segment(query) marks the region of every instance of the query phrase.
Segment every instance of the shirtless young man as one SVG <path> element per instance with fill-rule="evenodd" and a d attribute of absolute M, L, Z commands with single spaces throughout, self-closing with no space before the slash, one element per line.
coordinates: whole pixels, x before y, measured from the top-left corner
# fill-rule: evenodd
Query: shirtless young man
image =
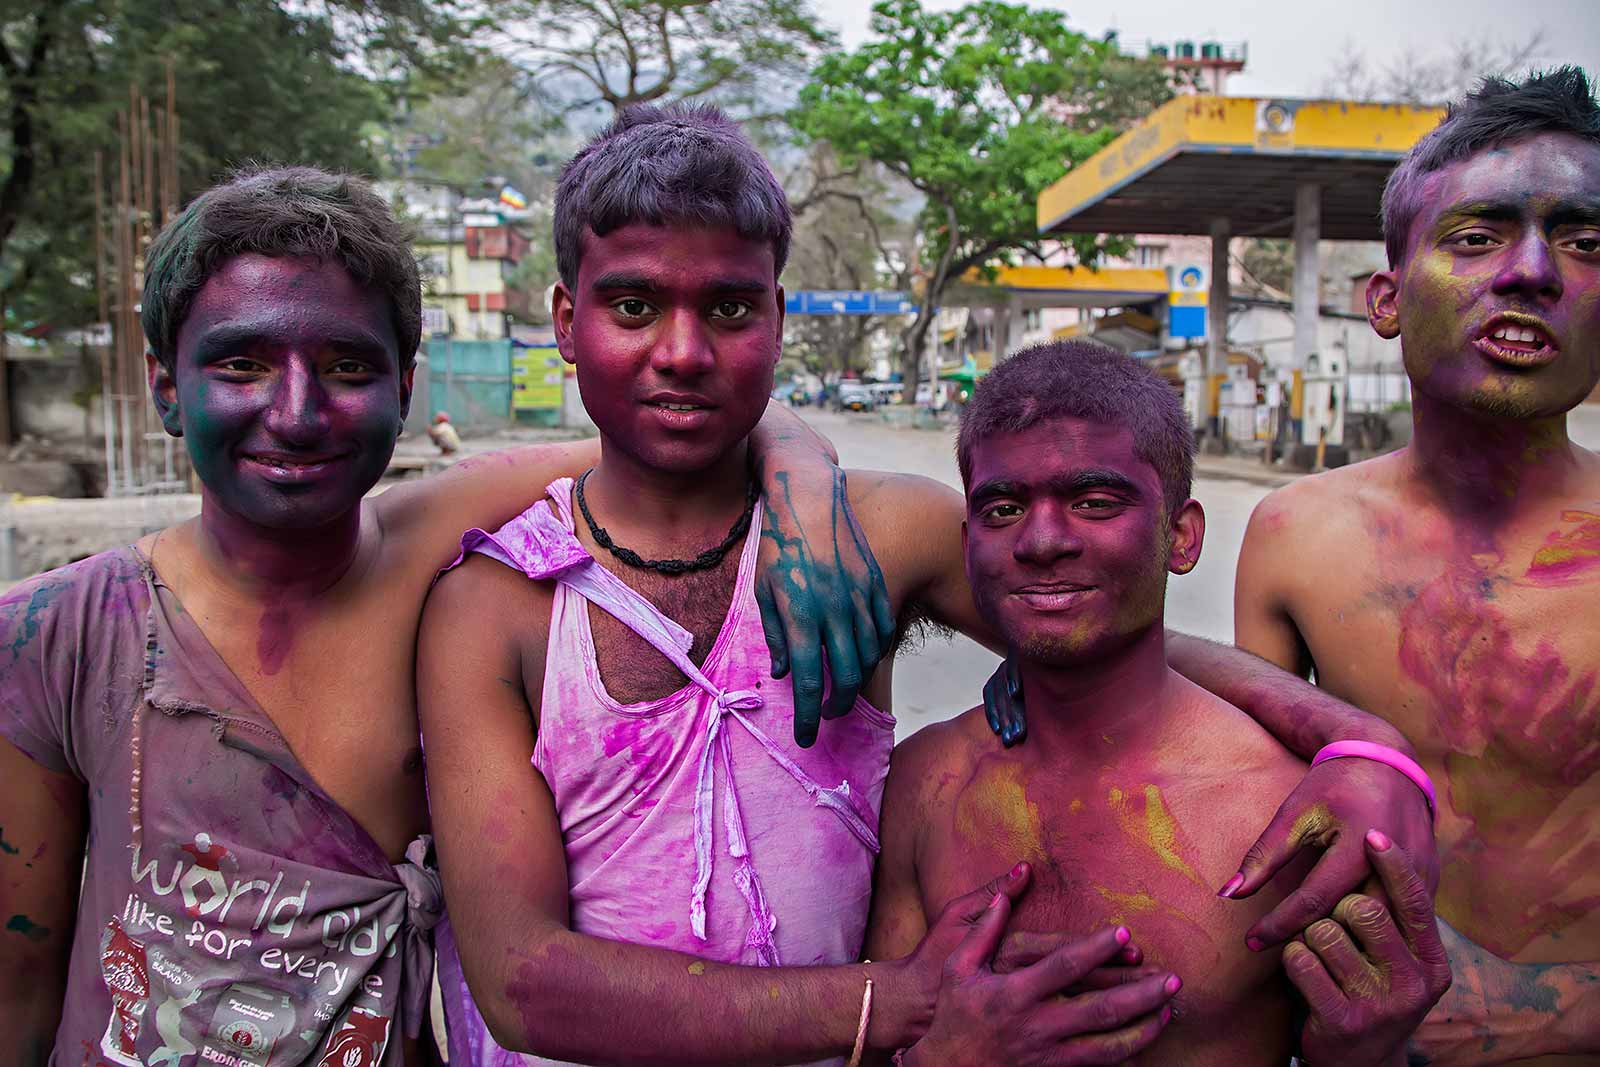
<path fill-rule="evenodd" d="M 1012 910 L 1013 928 L 1088 933 L 1107 924 L 1126 924 L 1149 962 L 1182 976 L 1171 1023 L 1137 1062 L 1168 1065 L 1282 1065 L 1295 1045 L 1288 974 L 1313 1007 L 1300 1052 L 1312 1064 L 1404 1064 L 1405 1038 L 1450 982 L 1427 890 L 1405 855 L 1377 830 L 1365 845 L 1395 907 L 1392 920 L 1378 901 L 1352 894 L 1332 911 L 1361 941 L 1362 954 L 1331 919 L 1314 925 L 1282 958 L 1248 951 L 1244 932 L 1284 890 L 1277 884 L 1243 904 L 1219 899 L 1215 888 L 1305 766 L 1239 710 L 1188 681 L 1167 665 L 1162 617 L 1167 573 L 1185 574 L 1197 563 L 1205 526 L 1201 506 L 1189 497 L 1193 440 L 1177 397 L 1162 379 L 1130 358 L 1086 342 L 1065 341 L 1029 348 L 998 365 L 963 411 L 958 450 L 966 495 L 965 563 L 979 612 L 1004 638 L 1027 692 L 1031 741 L 1006 749 L 990 734 L 982 707 L 920 731 L 896 748 L 884 803 L 883 838 L 867 952 L 892 957 L 919 941 L 932 917 L 974 876 L 1024 857 L 1034 868 L 1032 889 Z M 941 1028 L 938 1018 L 907 1064 L 1007 1063 L 1049 1032 L 994 1032 L 989 1053 L 968 1034 Z M 1352 1021 L 1379 1004 L 1394 1023 L 1360 1035 L 1332 1032 L 1330 1020 Z M 1069 1001 L 1056 1008 L 1055 1023 L 1064 1027 L 1081 1016 Z"/>
<path fill-rule="evenodd" d="M 498 1046 L 592 1062 L 747 1063 L 822 1059 L 847 1053 L 856 1034 L 864 977 L 877 988 L 865 1040 L 877 1049 L 912 1045 L 933 1015 L 942 961 L 994 893 L 964 898 L 888 963 L 856 964 L 865 925 L 881 792 L 892 735 L 889 670 L 878 670 L 855 706 L 808 751 L 787 740 L 790 692 L 765 680 L 761 627 L 748 587 L 749 546 L 770 533 L 749 500 L 745 437 L 769 390 L 782 330 L 780 273 L 788 240 L 788 208 L 767 166 L 739 131 L 716 112 L 632 110 L 583 150 L 565 170 L 557 196 L 557 337 L 602 436 L 601 462 L 580 482 L 559 481 L 503 530 L 467 533 L 462 564 L 441 579 L 426 608 L 418 651 L 418 697 L 428 754 L 431 803 L 454 932 L 441 947 L 455 1057 L 472 1064 L 503 1063 Z M 848 497 L 883 567 L 893 618 L 921 613 L 987 640 L 960 567 L 960 495 L 927 479 L 850 471 Z M 1028 979 L 1052 994 L 1119 949 L 1110 933 L 1060 946 Z M 1140 1021 L 1143 1040 L 1155 1036 L 1161 981 L 1137 983 L 1099 1005 L 1090 1030 Z M 1020 997 L 988 1019 L 1025 1033 L 1046 1004 Z M 1414 786 L 1376 780 L 1391 812 L 1421 806 Z M 968 1005 L 967 993 L 945 981 L 947 1023 Z M 1096 1053 L 1114 1063 L 1128 1046 L 1100 1040 Z M 1025 864 L 1001 888 L 1014 896 L 1028 879 Z M 455 979 L 456 944 L 476 1008 Z M 645 561 L 700 560 L 669 574 Z"/>
<path fill-rule="evenodd" d="M 531 487 L 586 468 L 597 452 L 592 444 L 523 449 L 461 464 L 446 474 L 364 499 L 386 466 L 406 409 L 420 325 L 420 288 L 408 238 L 381 201 L 356 180 L 298 168 L 250 175 L 202 195 L 151 247 L 143 307 L 153 395 L 167 432 L 184 437 L 204 488 L 200 518 L 26 582 L 0 601 L 0 1027 L 6 1065 L 256 1063 L 398 1064 L 419 1029 L 429 973 L 428 929 L 440 910 L 437 881 L 419 839 L 427 823 L 412 687 L 415 626 L 432 576 L 453 557 L 463 522 L 502 523 Z M 780 433 L 761 430 L 763 451 L 784 453 L 786 501 L 807 501 L 819 535 L 838 511 L 830 462 L 775 405 Z M 766 561 L 819 590 L 835 581 L 796 548 Z"/>
<path fill-rule="evenodd" d="M 1568 440 L 1565 415 L 1600 382 L 1600 115 L 1582 72 L 1568 68 L 1515 85 L 1494 79 L 1456 106 L 1393 172 L 1383 201 L 1389 269 L 1373 277 L 1367 292 L 1370 322 L 1383 337 L 1399 337 L 1413 393 L 1414 439 L 1397 453 L 1297 482 L 1262 501 L 1248 527 L 1236 585 L 1236 643 L 1283 667 L 1314 676 L 1322 687 L 1403 729 L 1439 788 L 1440 915 L 1475 946 L 1447 935 L 1456 983 L 1417 1036 L 1421 1063 L 1496 1063 L 1548 1054 L 1547 1063 L 1600 1063 L 1600 733 L 1600 458 Z"/>

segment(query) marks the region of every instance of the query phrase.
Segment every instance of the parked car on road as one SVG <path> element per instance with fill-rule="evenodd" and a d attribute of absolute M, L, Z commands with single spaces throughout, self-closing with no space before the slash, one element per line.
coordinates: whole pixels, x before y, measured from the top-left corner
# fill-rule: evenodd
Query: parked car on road
<path fill-rule="evenodd" d="M 877 404 L 891 404 L 898 403 L 903 395 L 904 385 L 900 382 L 879 382 L 872 384 L 868 387 L 872 393 Z"/>
<path fill-rule="evenodd" d="M 834 398 L 834 411 L 870 411 L 875 408 L 876 402 L 871 389 L 865 384 L 858 382 L 841 382 Z"/>

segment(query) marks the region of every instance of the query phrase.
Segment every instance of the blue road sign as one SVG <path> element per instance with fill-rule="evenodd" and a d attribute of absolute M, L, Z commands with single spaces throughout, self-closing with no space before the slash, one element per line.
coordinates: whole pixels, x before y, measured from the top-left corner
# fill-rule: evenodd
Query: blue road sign
<path fill-rule="evenodd" d="M 793 290 L 786 293 L 786 313 L 793 315 L 841 315 L 914 314 L 918 305 L 907 293 L 895 291 L 861 291 Z"/>

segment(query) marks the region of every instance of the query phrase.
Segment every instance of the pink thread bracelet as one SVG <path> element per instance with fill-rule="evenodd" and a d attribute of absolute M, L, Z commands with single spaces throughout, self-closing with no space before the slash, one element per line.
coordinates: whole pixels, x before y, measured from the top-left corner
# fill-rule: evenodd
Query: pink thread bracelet
<path fill-rule="evenodd" d="M 867 977 L 865 983 L 857 1032 L 847 1067 L 860 1067 L 865 1048 L 867 1034 L 873 1000 L 874 979 Z M 870 959 L 862 962 L 870 964 Z"/>
<path fill-rule="evenodd" d="M 1424 794 L 1431 816 L 1436 817 L 1436 796 L 1433 784 L 1421 766 L 1402 752 L 1389 746 L 1358 740 L 1343 740 L 1325 746 L 1316 754 L 1311 763 L 1312 768 L 1333 759 L 1350 757 L 1367 759 L 1387 765 L 1411 780 Z"/>

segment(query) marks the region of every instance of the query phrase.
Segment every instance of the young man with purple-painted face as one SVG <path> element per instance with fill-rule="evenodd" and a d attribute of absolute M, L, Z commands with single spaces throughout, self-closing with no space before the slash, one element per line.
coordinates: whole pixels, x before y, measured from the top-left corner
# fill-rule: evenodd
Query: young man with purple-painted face
<path fill-rule="evenodd" d="M 468 530 L 459 565 L 440 579 L 425 611 L 418 651 L 418 697 L 450 924 L 440 943 L 454 1060 L 475 1064 L 586 1062 L 737 1064 L 841 1060 L 855 1041 L 883 1051 L 912 1046 L 930 1030 L 1032 1034 L 1038 1042 L 1005 1062 L 1115 1063 L 1161 1031 L 1171 971 L 1100 967 L 1138 959 L 1110 922 L 1086 922 L 1009 943 L 997 965 L 1015 971 L 986 983 L 1002 919 L 991 902 L 1019 897 L 1034 872 L 1004 841 L 967 869 L 968 889 L 881 962 L 859 963 L 878 845 L 878 812 L 892 739 L 890 669 L 879 669 L 811 747 L 812 730 L 789 735 L 793 694 L 768 678 L 766 644 L 777 628 L 751 598 L 749 564 L 760 538 L 785 542 L 749 479 L 746 438 L 769 392 L 784 325 L 781 274 L 791 229 L 786 201 L 768 167 L 737 127 L 713 109 L 629 110 L 569 163 L 557 189 L 555 330 L 601 436 L 600 462 L 578 479 L 557 479 L 503 527 Z M 975 609 L 961 562 L 961 495 L 928 479 L 854 470 L 839 485 L 883 569 L 890 619 L 931 618 L 999 647 L 995 631 Z M 1419 792 L 1393 771 L 1331 767 L 1285 807 L 1330 827 L 1415 822 Z M 1319 744 L 1354 720 L 1325 700 L 1314 717 L 1279 716 Z M 1353 1030 L 1388 1032 L 1387 1005 L 1375 1000 L 1347 1020 Z M 1410 846 L 1431 857 L 1426 827 Z M 1274 778 L 1281 796 L 1300 776 Z"/>
<path fill-rule="evenodd" d="M 1028 696 L 1029 742 L 1009 749 L 995 743 L 981 707 L 920 732 L 897 747 L 884 801 L 883 838 L 867 952 L 893 956 L 914 942 L 971 875 L 1021 855 L 1033 868 L 1032 887 L 1019 903 L 996 902 L 1018 931 L 1086 933 L 1110 923 L 1141 944 L 1146 964 L 1173 971 L 1163 1033 L 1124 1030 L 1124 1055 L 1138 1063 L 1278 1067 L 1297 1045 L 1291 991 L 1297 986 L 1312 1012 L 1297 1048 L 1309 1064 L 1404 1064 L 1406 1038 L 1450 981 L 1426 885 L 1400 849 L 1378 829 L 1367 834 L 1366 847 L 1392 906 L 1359 894 L 1346 897 L 1303 936 L 1278 956 L 1248 950 L 1245 933 L 1284 893 L 1293 868 L 1245 903 L 1220 899 L 1215 890 L 1305 766 L 1239 710 L 1187 680 L 1168 665 L 1162 623 L 1167 574 L 1186 574 L 1198 562 L 1204 530 L 1202 506 L 1190 497 L 1193 440 L 1178 397 L 1161 377 L 1131 358 L 1085 341 L 1043 344 L 1008 357 L 979 386 L 962 415 L 958 449 L 966 495 L 965 558 L 977 610 L 1005 640 Z M 1005 1051 L 987 1062 L 1009 1062 L 1039 1039 L 1039 1032 L 940 1029 L 939 1018 L 907 1063 L 979 1063 L 985 1042 Z M 1053 1023 L 1069 1026 L 1075 1005 L 1058 1004 Z"/>
<path fill-rule="evenodd" d="M 1418 1034 L 1418 1055 L 1432 1063 L 1595 1063 L 1600 1056 L 1600 668 L 1600 458 L 1568 438 L 1567 417 L 1600 383 L 1600 113 L 1583 72 L 1570 67 L 1514 85 L 1494 78 L 1457 105 L 1392 173 L 1382 205 L 1389 264 L 1367 287 L 1369 320 L 1381 336 L 1399 339 L 1412 388 L 1413 440 L 1394 454 L 1296 482 L 1264 499 L 1250 522 L 1237 572 L 1236 643 L 1385 718 L 1405 732 L 1437 786 L 1442 868 L 1437 900 L 1456 972 L 1455 986 Z"/>
<path fill-rule="evenodd" d="M 184 439 L 203 488 L 200 517 L 23 583 L 0 601 L 0 1026 L 7 1064 L 308 1064 L 355 1067 L 423 1062 L 418 1039 L 431 972 L 430 930 L 442 907 L 432 863 L 412 686 L 415 630 L 430 580 L 454 556 L 462 522 L 503 523 L 529 489 L 593 463 L 593 444 L 526 448 L 460 464 L 444 475 L 367 498 L 387 464 L 407 410 L 420 327 L 420 283 L 407 236 L 384 203 L 357 179 L 301 168 L 250 173 L 200 196 L 149 248 L 143 306 L 151 391 L 166 432 Z M 808 511 L 819 533 L 838 516 L 830 461 L 791 417 L 775 408 L 776 424 L 755 433 L 753 451 L 782 455 L 788 501 L 821 500 Z M 769 557 L 791 581 L 798 565 L 824 589 L 840 576 L 794 550 Z M 776 524 L 791 531 L 799 520 L 780 507 Z M 868 566 L 843 543 L 843 566 Z"/>

